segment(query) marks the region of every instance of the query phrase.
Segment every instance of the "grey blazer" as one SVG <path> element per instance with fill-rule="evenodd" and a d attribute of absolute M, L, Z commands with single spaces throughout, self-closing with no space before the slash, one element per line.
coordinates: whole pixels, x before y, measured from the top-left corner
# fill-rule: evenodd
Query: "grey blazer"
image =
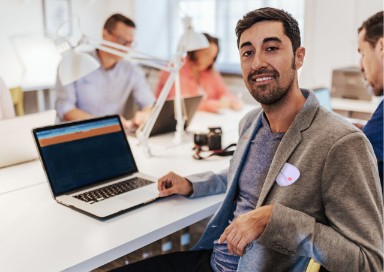
<path fill-rule="evenodd" d="M 244 255 L 240 259 L 237 271 L 305 271 L 310 258 L 313 258 L 329 271 L 383 271 L 383 203 L 375 156 L 372 148 L 364 134 L 339 116 L 320 107 L 313 92 L 302 90 L 304 96 L 307 97 L 305 105 L 295 118 L 282 140 L 276 152 L 258 200 L 257 207 L 273 203 L 274 207 L 270 221 L 262 235 L 248 246 Z M 225 199 L 210 221 L 203 235 L 193 249 L 212 249 L 214 240 L 218 239 L 233 217 L 237 196 L 238 180 L 248 146 L 261 124 L 261 109 L 256 109 L 245 115 L 240 124 L 240 137 L 236 151 L 227 170 L 217 174 L 209 172 L 186 177 L 193 183 L 194 192 L 191 197 L 195 197 L 226 192 Z M 293 184 L 284 187 L 277 184 L 276 179 L 285 162 L 297 167 L 301 176 Z"/>

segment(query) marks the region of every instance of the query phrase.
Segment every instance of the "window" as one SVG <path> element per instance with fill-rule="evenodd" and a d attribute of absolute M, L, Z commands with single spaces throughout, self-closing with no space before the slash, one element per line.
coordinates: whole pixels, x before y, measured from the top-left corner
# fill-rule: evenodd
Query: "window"
<path fill-rule="evenodd" d="M 269 6 L 284 9 L 293 15 L 298 21 L 301 29 L 302 39 L 304 34 L 304 6 L 305 0 L 220 0 L 166 0 L 168 5 L 163 5 L 166 1 L 148 0 L 141 0 L 136 2 L 137 8 L 138 34 L 142 30 L 148 35 L 148 33 L 163 33 L 162 38 L 148 42 L 148 37 L 145 42 L 151 44 L 157 44 L 156 48 L 145 46 L 144 52 L 152 52 L 152 54 L 168 58 L 176 51 L 177 43 L 178 38 L 181 36 L 183 28 L 182 23 L 182 18 L 187 15 L 192 18 L 192 24 L 195 30 L 201 32 L 206 32 L 220 39 L 220 52 L 218 60 L 219 68 L 227 69 L 231 70 L 231 66 L 239 68 L 239 60 L 236 42 L 235 27 L 238 20 L 247 12 L 259 8 Z M 163 2 L 160 8 L 163 12 L 150 13 L 152 24 L 156 20 L 157 26 L 162 25 L 163 29 L 147 29 L 148 23 L 148 6 L 154 7 L 160 5 L 155 2 Z M 160 18 L 160 16 L 164 17 L 164 13 L 166 18 Z M 162 46 L 161 43 L 167 43 Z"/>

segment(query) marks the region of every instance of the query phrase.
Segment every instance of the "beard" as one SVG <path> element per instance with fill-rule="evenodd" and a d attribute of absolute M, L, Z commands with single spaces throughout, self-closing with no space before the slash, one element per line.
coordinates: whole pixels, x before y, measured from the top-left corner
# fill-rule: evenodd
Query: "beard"
<path fill-rule="evenodd" d="M 287 84 L 283 86 L 280 81 L 281 78 L 279 73 L 277 70 L 264 68 L 257 70 L 255 70 L 248 75 L 246 84 L 248 88 L 250 93 L 256 101 L 263 105 L 270 106 L 277 105 L 286 95 L 291 89 L 295 79 L 296 68 L 294 60 L 292 64 L 292 69 L 289 74 L 289 80 Z M 271 87 L 271 83 L 259 86 L 253 84 L 256 82 L 251 78 L 260 74 L 267 74 L 274 77 L 275 85 Z"/>

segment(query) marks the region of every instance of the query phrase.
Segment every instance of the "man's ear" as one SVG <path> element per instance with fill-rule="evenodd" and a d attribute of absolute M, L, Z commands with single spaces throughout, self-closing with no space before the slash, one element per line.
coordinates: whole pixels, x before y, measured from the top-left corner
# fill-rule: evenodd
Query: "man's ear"
<path fill-rule="evenodd" d="M 107 35 L 108 35 L 108 31 L 105 29 L 103 29 L 102 33 L 102 37 L 104 40 Z"/>
<path fill-rule="evenodd" d="M 299 47 L 296 51 L 295 56 L 296 54 L 295 59 L 296 69 L 300 69 L 302 66 L 304 62 L 305 52 L 305 48 L 303 47 Z"/>
<path fill-rule="evenodd" d="M 384 48 L 383 50 L 384 44 L 384 37 L 380 37 L 382 38 L 379 38 L 377 45 L 378 47 L 379 53 L 382 58 L 384 57 Z"/>

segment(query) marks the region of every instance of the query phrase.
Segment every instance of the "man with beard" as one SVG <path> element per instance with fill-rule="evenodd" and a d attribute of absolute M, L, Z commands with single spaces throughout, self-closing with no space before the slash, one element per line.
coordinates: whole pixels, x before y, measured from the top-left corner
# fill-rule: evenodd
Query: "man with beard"
<path fill-rule="evenodd" d="M 248 113 L 240 123 L 240 137 L 236 151 L 228 169 L 220 173 L 207 172 L 186 177 L 182 177 L 172 172 L 159 179 L 158 186 L 161 196 L 177 194 L 193 197 L 226 192 L 224 201 L 209 223 L 201 238 L 192 250 L 161 255 L 120 268 L 121 271 L 305 271 L 310 259 L 314 259 L 326 269 L 332 271 L 382 271 L 383 241 L 383 202 L 374 154 L 371 146 L 361 131 L 338 116 L 321 108 L 313 92 L 298 87 L 297 70 L 303 65 L 305 50 L 300 44 L 300 33 L 297 21 L 284 11 L 272 8 L 261 8 L 245 15 L 236 25 L 237 42 L 239 50 L 243 77 L 248 90 L 262 106 Z"/>
<path fill-rule="evenodd" d="M 383 29 L 383 11 L 380 11 L 369 18 L 365 21 L 363 23 L 358 30 L 358 50 L 361 55 L 361 59 L 360 66 L 366 80 L 375 96 L 383 96 L 383 63 L 384 53 L 383 48 L 384 44 Z M 362 129 L 372 145 L 378 162 L 378 166 L 381 183 L 383 190 L 383 102 L 382 100 L 372 117 Z"/>

